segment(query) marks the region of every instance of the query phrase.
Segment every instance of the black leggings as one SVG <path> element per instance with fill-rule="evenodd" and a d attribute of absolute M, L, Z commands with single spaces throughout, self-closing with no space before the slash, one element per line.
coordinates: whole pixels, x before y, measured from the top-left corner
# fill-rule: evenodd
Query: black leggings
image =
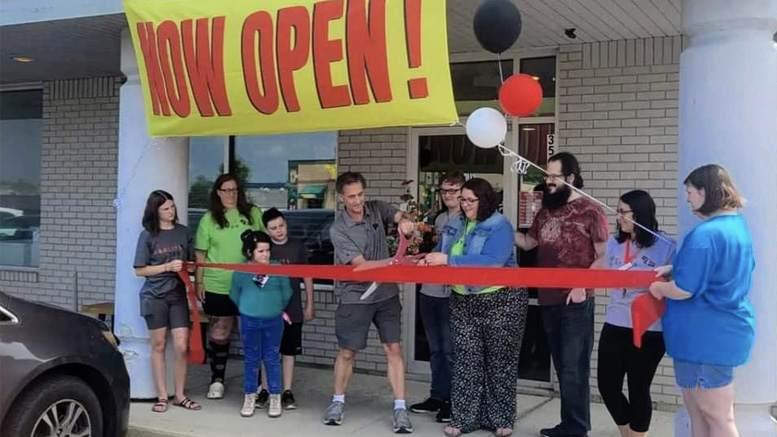
<path fill-rule="evenodd" d="M 598 369 L 597 374 L 599 391 L 609 412 L 618 426 L 629 425 L 630 429 L 637 432 L 648 432 L 652 414 L 652 402 L 650 394 L 650 387 L 658 365 L 666 351 L 662 333 L 649 331 L 643 336 L 641 349 L 637 349 L 633 343 L 633 329 L 620 327 L 605 323 L 601 333 L 598 352 Z M 623 392 L 624 375 L 628 375 L 628 400 Z"/>

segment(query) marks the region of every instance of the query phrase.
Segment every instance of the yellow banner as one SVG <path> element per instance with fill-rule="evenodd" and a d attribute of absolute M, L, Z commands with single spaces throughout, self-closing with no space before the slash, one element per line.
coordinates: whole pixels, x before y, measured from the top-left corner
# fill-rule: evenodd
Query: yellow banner
<path fill-rule="evenodd" d="M 124 0 L 124 7 L 131 32 L 144 94 L 149 128 L 152 136 L 195 136 L 245 134 L 265 134 L 397 126 L 447 124 L 457 121 L 450 76 L 446 31 L 446 1 L 436 0 Z"/>

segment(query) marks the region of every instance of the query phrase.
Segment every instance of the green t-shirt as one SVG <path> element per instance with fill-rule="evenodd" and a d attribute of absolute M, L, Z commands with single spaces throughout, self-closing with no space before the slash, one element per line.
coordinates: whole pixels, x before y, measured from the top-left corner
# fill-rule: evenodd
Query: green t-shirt
<path fill-rule="evenodd" d="M 252 224 L 236 210 L 225 211 L 225 217 L 228 223 L 227 228 L 220 228 L 209 211 L 201 218 L 195 237 L 195 250 L 207 252 L 206 263 L 244 263 L 246 260 L 242 254 L 242 242 L 239 236 L 248 229 L 265 231 L 262 221 L 262 212 L 260 208 L 254 206 L 251 211 Z M 231 289 L 232 271 L 220 269 L 206 268 L 203 273 L 204 286 L 206 291 L 221 294 L 228 295 Z"/>
<path fill-rule="evenodd" d="M 452 245 L 449 256 L 459 256 L 464 254 L 464 240 L 467 234 L 469 234 L 474 228 L 476 223 L 471 221 L 467 221 L 464 234 Z M 474 294 L 485 294 L 497 291 L 504 287 L 499 286 L 494 286 L 485 288 Z M 467 293 L 465 285 L 454 285 L 452 290 L 461 295 L 467 295 L 472 293 Z"/>

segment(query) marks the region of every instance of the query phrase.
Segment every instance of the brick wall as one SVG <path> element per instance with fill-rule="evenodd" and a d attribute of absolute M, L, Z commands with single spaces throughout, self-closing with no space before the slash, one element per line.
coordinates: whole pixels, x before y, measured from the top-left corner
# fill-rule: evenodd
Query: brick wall
<path fill-rule="evenodd" d="M 559 114 L 557 126 L 559 149 L 575 154 L 580 161 L 586 191 L 615 209 L 620 194 L 633 189 L 645 189 L 656 200 L 660 228 L 673 236 L 677 230 L 677 130 L 679 75 L 679 57 L 682 46 L 682 37 L 668 37 L 637 40 L 605 42 L 561 47 L 559 55 Z M 664 358 L 657 372 L 651 391 L 660 408 L 670 408 L 682 402 L 674 381 L 671 360 Z M 608 297 L 601 290 L 597 295 L 596 322 L 596 340 L 592 363 L 591 391 L 594 398 L 599 399 L 596 377 L 598 338 L 603 324 Z M 609 213 L 611 221 L 614 226 L 614 214 Z"/>
<path fill-rule="evenodd" d="M 119 99 L 120 78 L 93 78 L 64 81 L 45 82 L 43 93 L 43 125 L 41 161 L 41 205 L 40 268 L 19 270 L 0 268 L 0 289 L 14 295 L 70 308 L 74 308 L 76 287 L 79 304 L 113 300 L 115 275 L 115 215 L 112 204 L 116 189 Z"/>
<path fill-rule="evenodd" d="M 370 200 L 382 200 L 395 204 L 399 203 L 399 197 L 404 191 L 401 185 L 406 173 L 407 135 L 407 128 L 385 128 L 365 130 L 340 131 L 338 138 L 337 165 L 338 173 L 349 171 L 357 171 L 362 173 L 367 181 L 366 198 Z M 334 314 L 337 304 L 332 291 L 317 291 L 315 295 L 317 319 L 303 326 L 303 343 L 304 355 L 298 358 L 300 362 L 332 366 L 339 349 L 335 335 Z M 386 360 L 376 330 L 372 327 L 369 333 L 367 348 L 357 355 L 355 369 L 368 371 L 386 371 Z"/>

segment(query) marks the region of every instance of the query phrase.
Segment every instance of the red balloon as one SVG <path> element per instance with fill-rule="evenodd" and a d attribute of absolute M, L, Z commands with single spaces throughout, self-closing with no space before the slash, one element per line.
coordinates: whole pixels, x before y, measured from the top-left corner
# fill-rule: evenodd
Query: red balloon
<path fill-rule="evenodd" d="M 537 111 L 541 104 L 543 99 L 541 86 L 538 81 L 528 74 L 517 74 L 509 77 L 501 86 L 499 92 L 499 101 L 502 108 L 505 112 L 513 116 L 521 117 L 525 117 L 530 115 Z"/>

